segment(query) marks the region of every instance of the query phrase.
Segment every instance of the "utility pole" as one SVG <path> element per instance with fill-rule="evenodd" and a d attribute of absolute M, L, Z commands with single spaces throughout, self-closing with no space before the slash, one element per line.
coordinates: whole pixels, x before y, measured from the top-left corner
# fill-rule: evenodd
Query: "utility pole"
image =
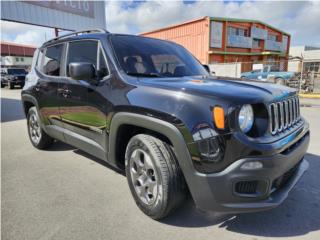
<path fill-rule="evenodd" d="M 301 52 L 301 72 L 300 70 L 301 74 L 299 84 L 299 94 L 301 91 L 301 85 L 303 77 L 303 69 L 304 65 L 303 67 L 304 61 L 303 55 Z"/>

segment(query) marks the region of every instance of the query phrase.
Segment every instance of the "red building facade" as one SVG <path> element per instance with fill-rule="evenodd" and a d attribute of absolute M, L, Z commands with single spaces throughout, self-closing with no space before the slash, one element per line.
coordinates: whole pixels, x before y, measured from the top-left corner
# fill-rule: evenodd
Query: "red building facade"
<path fill-rule="evenodd" d="M 289 34 L 282 31 L 274 27 L 262 22 L 254 20 L 237 19 L 227 18 L 204 17 L 202 18 L 168 27 L 143 33 L 140 35 L 151 37 L 173 41 L 184 46 L 203 64 L 219 63 L 242 62 L 242 71 L 247 71 L 252 69 L 252 64 L 269 62 L 283 64 L 282 68 L 286 68 L 286 63 L 285 61 L 288 57 L 291 38 Z"/>

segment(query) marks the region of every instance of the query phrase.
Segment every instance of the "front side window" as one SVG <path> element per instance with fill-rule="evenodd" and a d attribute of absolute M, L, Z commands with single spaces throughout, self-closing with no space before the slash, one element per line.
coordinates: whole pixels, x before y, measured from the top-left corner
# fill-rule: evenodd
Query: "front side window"
<path fill-rule="evenodd" d="M 76 42 L 71 42 L 69 43 L 67 59 L 67 75 L 70 76 L 69 74 L 68 67 L 70 63 L 75 62 L 84 62 L 93 64 L 96 69 L 97 67 L 97 56 L 98 42 L 96 41 L 74 41 Z"/>
<path fill-rule="evenodd" d="M 54 76 L 59 76 L 60 74 L 60 65 L 63 48 L 63 45 L 61 44 L 57 44 L 59 45 L 56 45 L 49 47 L 46 49 L 42 67 L 42 72 L 47 75 Z"/>
<path fill-rule="evenodd" d="M 131 36 L 121 35 L 115 35 L 111 37 L 112 46 L 117 59 L 122 69 L 129 75 L 142 75 L 148 77 L 175 77 L 207 75 L 208 74 L 201 64 L 184 48 L 176 44 L 170 42 L 149 38 Z"/>

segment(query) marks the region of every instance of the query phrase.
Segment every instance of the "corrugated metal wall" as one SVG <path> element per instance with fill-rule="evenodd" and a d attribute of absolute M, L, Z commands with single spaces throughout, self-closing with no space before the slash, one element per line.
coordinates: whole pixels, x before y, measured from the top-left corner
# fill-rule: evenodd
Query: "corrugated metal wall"
<path fill-rule="evenodd" d="M 159 39 L 170 40 L 182 45 L 186 48 L 203 64 L 208 63 L 209 36 L 209 21 L 206 17 L 198 20 L 187 23 L 181 25 L 169 27 L 164 29 L 157 30 L 153 32 L 142 33 L 141 35 L 149 37 L 157 38 Z"/>
<path fill-rule="evenodd" d="M 1 42 L 0 46 L 1 52 L 1 56 L 27 56 L 32 57 L 34 52 L 36 48 L 34 47 L 28 46 L 5 42 Z"/>
<path fill-rule="evenodd" d="M 105 7 L 104 1 L 96 1 L 92 2 L 93 4 L 94 18 L 79 15 L 60 11 L 20 1 L 1 1 L 1 19 L 6 20 L 14 21 L 33 24 L 43 26 L 54 27 L 69 30 L 78 30 L 98 28 L 106 28 L 106 24 Z"/>

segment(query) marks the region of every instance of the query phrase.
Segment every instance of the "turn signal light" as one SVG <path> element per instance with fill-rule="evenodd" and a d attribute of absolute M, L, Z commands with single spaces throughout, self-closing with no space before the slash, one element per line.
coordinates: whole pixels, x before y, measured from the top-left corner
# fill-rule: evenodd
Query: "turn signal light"
<path fill-rule="evenodd" d="M 216 106 L 215 108 L 214 106 L 213 112 L 213 116 L 214 122 L 215 124 L 218 129 L 224 129 L 225 127 L 225 122 L 224 109 L 222 107 Z"/>

